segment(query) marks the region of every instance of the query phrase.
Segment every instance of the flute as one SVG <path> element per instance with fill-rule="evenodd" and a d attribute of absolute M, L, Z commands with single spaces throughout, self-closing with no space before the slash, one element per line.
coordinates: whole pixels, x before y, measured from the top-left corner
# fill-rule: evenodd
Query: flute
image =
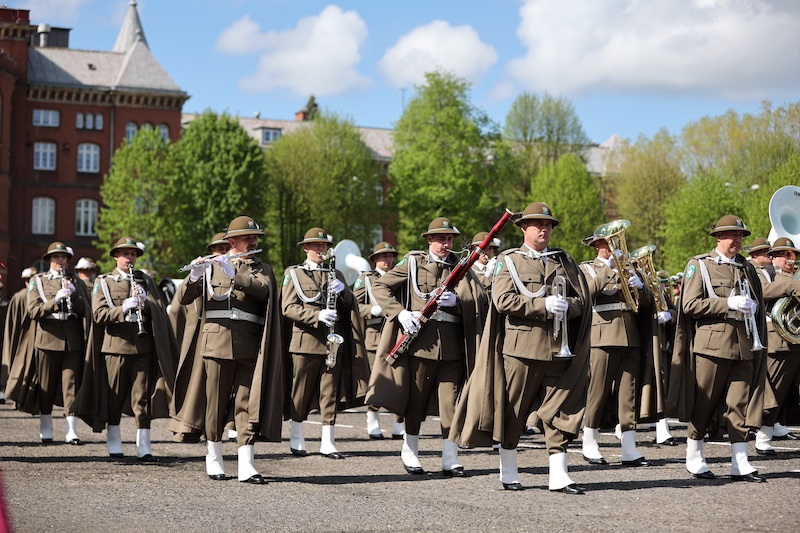
<path fill-rule="evenodd" d="M 204 266 L 202 267 L 210 266 L 214 258 L 219 256 L 215 255 L 209 255 L 201 258 L 202 260 L 192 263 L 187 264 L 180 268 L 181 272 L 192 270 L 191 269 L 196 266 Z M 249 251 L 227 256 L 230 259 L 238 258 L 256 254 L 261 252 L 263 249 L 258 249 Z"/>

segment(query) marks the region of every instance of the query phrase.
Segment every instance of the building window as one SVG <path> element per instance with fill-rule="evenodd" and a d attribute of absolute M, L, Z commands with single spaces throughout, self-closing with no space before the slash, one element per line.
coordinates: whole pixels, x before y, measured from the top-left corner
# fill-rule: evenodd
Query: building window
<path fill-rule="evenodd" d="M 96 130 L 102 130 L 103 128 L 103 116 L 100 112 L 95 115 L 94 123 L 95 122 L 94 126 Z"/>
<path fill-rule="evenodd" d="M 127 122 L 125 129 L 125 140 L 130 143 L 138 131 L 138 127 L 136 123 L 132 122 Z"/>
<path fill-rule="evenodd" d="M 85 117 L 85 128 L 88 129 L 93 129 L 94 127 L 94 118 L 93 114 L 89 113 L 87 113 Z"/>
<path fill-rule="evenodd" d="M 80 112 L 76 114 L 76 129 L 83 129 L 84 127 L 84 114 Z"/>
<path fill-rule="evenodd" d="M 78 172 L 95 173 L 99 172 L 100 149 L 98 145 L 88 143 L 78 144 L 78 159 L 77 168 Z"/>
<path fill-rule="evenodd" d="M 158 127 L 160 135 L 165 143 L 168 143 L 170 139 L 169 138 L 169 127 L 165 124 L 160 124 Z"/>
<path fill-rule="evenodd" d="M 76 223 L 75 232 L 76 236 L 96 236 L 95 225 L 97 221 L 98 211 L 98 201 L 91 199 L 79 199 L 76 203 L 76 214 L 75 219 Z"/>
<path fill-rule="evenodd" d="M 52 127 L 59 127 L 60 123 L 60 111 L 52 110 L 33 109 L 33 126 Z"/>
<path fill-rule="evenodd" d="M 34 170 L 56 170 L 56 143 L 34 143 Z"/>
<path fill-rule="evenodd" d="M 262 130 L 262 144 L 267 145 L 278 140 L 281 135 L 281 130 L 272 128 L 266 128 Z"/>
<path fill-rule="evenodd" d="M 32 210 L 32 234 L 46 235 L 54 233 L 55 209 L 55 200 L 47 197 L 38 197 L 33 199 Z"/>

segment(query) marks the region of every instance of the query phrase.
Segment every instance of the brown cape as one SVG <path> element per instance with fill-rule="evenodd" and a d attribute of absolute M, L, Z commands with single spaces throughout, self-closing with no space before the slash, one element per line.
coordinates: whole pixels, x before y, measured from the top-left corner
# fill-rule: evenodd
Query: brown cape
<path fill-rule="evenodd" d="M 4 332 L 2 352 L 2 371 L 7 373 L 5 377 L 5 395 L 10 399 L 17 402 L 21 396 L 26 394 L 23 390 L 23 370 L 31 364 L 23 359 L 33 357 L 33 331 L 30 326 L 31 320 L 27 312 L 27 286 L 13 295 L 9 301 L 6 319 L 4 326 Z"/>
<path fill-rule="evenodd" d="M 507 402 L 506 383 L 502 349 L 505 331 L 503 317 L 492 304 L 477 356 L 476 365 L 466 384 L 459 400 L 449 438 L 462 445 L 475 447 L 492 445 L 502 440 L 504 415 Z M 581 316 L 571 319 L 568 326 L 569 342 L 574 356 L 568 368 L 550 394 L 544 398 L 537 411 L 540 418 L 544 421 L 574 438 L 579 433 L 585 407 L 591 336 L 591 301 L 587 284 L 577 265 L 568 255 L 564 254 L 564 266 L 568 282 L 582 302 L 585 312 Z"/>

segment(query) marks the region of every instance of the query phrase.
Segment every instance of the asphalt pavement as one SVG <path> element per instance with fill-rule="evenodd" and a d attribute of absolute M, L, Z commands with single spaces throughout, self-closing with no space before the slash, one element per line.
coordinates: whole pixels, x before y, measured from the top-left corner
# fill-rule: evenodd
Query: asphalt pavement
<path fill-rule="evenodd" d="M 11 402 L 0 406 L 0 459 L 7 506 L 16 532 L 78 532 L 93 531 L 134 532 L 214 531 L 407 531 L 468 532 L 499 531 L 596 532 L 800 531 L 800 440 L 775 441 L 776 456 L 757 456 L 750 442 L 750 461 L 767 479 L 766 483 L 733 482 L 730 478 L 730 446 L 723 442 L 706 443 L 707 462 L 719 478 L 712 481 L 693 479 L 684 468 L 685 444 L 673 447 L 654 444 L 655 431 L 644 429 L 637 431 L 637 444 L 651 466 L 626 468 L 620 465 L 620 445 L 612 432 L 601 432 L 599 445 L 609 465 L 595 467 L 583 461 L 578 440 L 569 451 L 571 479 L 589 490 L 584 495 L 568 495 L 548 491 L 547 454 L 542 435 L 524 436 L 519 449 L 520 481 L 527 489 L 519 492 L 504 491 L 498 477 L 498 454 L 490 449 L 461 450 L 460 457 L 469 477 L 452 479 L 441 475 L 439 423 L 430 417 L 423 425 L 420 441 L 421 462 L 430 475 L 412 476 L 404 471 L 399 455 L 402 440 L 368 440 L 364 408 L 337 416 L 336 443 L 346 460 L 332 460 L 319 455 L 320 419 L 314 414 L 304 426 L 310 456 L 301 458 L 290 455 L 286 422 L 281 443 L 255 443 L 257 469 L 271 481 L 266 485 L 249 485 L 236 480 L 236 444 L 223 444 L 228 481 L 212 481 L 205 475 L 205 445 L 173 443 L 166 419 L 152 422 L 153 451 L 159 463 L 140 463 L 135 456 L 135 427 L 132 418 L 123 418 L 122 431 L 126 458 L 108 458 L 103 434 L 92 434 L 87 425 L 79 425 L 82 446 L 39 443 L 37 418 L 15 410 Z M 63 437 L 64 415 L 58 408 L 54 412 L 55 437 Z M 686 425 L 673 422 L 673 435 L 685 441 Z M 383 429 L 390 430 L 392 416 L 387 413 L 380 417 Z"/>

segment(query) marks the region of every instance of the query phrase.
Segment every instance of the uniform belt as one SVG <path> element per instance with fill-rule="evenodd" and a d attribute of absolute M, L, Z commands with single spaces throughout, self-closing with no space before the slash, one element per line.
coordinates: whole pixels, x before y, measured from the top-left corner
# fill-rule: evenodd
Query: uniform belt
<path fill-rule="evenodd" d="M 255 314 L 246 312 L 236 308 L 228 310 L 209 310 L 205 312 L 205 317 L 211 319 L 220 319 L 241 320 L 263 325 L 265 324 L 265 318 Z"/>
<path fill-rule="evenodd" d="M 383 323 L 384 319 L 383 317 L 374 317 L 376 318 L 371 318 L 366 320 L 366 322 L 365 322 L 367 326 L 379 325 Z"/>
<path fill-rule="evenodd" d="M 64 321 L 68 320 L 68 318 L 67 313 L 63 312 L 53 312 L 53 313 L 46 315 L 42 317 L 43 319 L 56 320 Z"/>
<path fill-rule="evenodd" d="M 726 314 L 726 318 L 735 320 L 740 321 L 744 321 L 744 313 L 736 311 L 732 311 L 728 310 Z"/>
<path fill-rule="evenodd" d="M 429 320 L 452 323 L 461 324 L 462 320 L 460 316 L 451 314 L 437 309 L 429 318 Z"/>
<path fill-rule="evenodd" d="M 598 313 L 608 311 L 627 311 L 631 309 L 626 303 L 620 302 L 613 303 L 601 304 L 593 306 L 593 311 Z"/>

